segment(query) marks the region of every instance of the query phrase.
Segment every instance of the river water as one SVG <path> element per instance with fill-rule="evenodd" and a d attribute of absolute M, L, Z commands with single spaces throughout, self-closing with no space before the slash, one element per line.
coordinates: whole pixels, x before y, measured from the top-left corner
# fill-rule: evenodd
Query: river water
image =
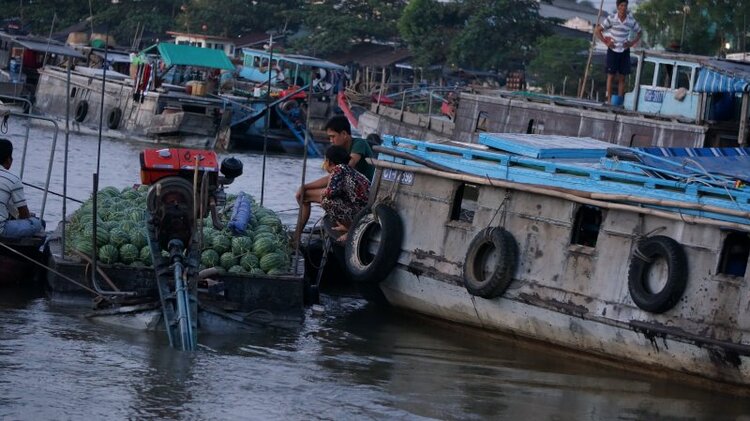
<path fill-rule="evenodd" d="M 1 290 L 0 295 L 0 419 L 41 420 L 118 419 L 300 419 L 409 419 L 632 420 L 750 420 L 750 404 L 746 399 L 698 388 L 667 378 L 653 378 L 582 359 L 538 344 L 524 343 L 371 305 L 354 296 L 322 296 L 326 311 L 321 315 L 309 313 L 298 327 L 260 329 L 240 335 L 201 336 L 198 352 L 186 353 L 171 350 L 163 334 L 136 332 L 99 325 L 80 317 L 79 312 L 25 291 Z M 302 164 L 300 158 L 269 156 L 264 205 L 279 211 L 286 224 L 297 220 L 293 192 L 299 184 Z M 145 146 L 105 140 L 101 146 L 101 186 L 125 187 L 139 182 L 138 152 Z M 71 135 L 68 196 L 83 200 L 89 196 L 97 160 L 97 140 Z M 44 183 L 51 141 L 51 131 L 33 128 L 23 181 L 36 184 Z M 250 153 L 232 154 L 243 160 L 245 173 L 229 189 L 230 193 L 243 190 L 260 197 L 262 156 Z M 50 189 L 62 192 L 62 146 L 65 138 L 60 133 Z M 17 146 L 13 170 L 18 174 L 24 128 L 12 120 L 7 135 Z M 44 212 L 51 229 L 62 217 L 61 200 L 51 197 Z M 39 212 L 42 193 L 26 188 L 32 210 Z M 307 180 L 321 175 L 320 160 L 310 161 Z M 70 201 L 68 214 L 78 206 Z"/>

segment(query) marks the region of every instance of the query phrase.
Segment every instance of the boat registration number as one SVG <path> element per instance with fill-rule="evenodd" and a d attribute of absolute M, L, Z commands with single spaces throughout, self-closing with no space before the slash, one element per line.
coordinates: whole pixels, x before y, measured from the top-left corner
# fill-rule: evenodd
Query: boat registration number
<path fill-rule="evenodd" d="M 401 184 L 408 185 L 412 185 L 414 181 L 414 172 L 396 170 L 387 168 L 383 170 L 383 178 L 384 180 L 393 182 L 397 180 Z"/>
<path fill-rule="evenodd" d="M 648 102 L 662 103 L 664 99 L 664 91 L 647 89 L 644 96 L 644 100 Z"/>

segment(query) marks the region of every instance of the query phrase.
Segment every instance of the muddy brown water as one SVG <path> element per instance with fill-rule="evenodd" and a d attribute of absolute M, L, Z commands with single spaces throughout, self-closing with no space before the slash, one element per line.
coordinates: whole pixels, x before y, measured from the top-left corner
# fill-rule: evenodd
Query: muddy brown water
<path fill-rule="evenodd" d="M 538 344 L 529 344 L 372 305 L 355 296 L 323 295 L 324 315 L 309 313 L 301 324 L 282 329 L 260 328 L 237 335 L 200 335 L 200 350 L 190 354 L 170 349 L 164 334 L 137 332 L 100 325 L 83 318 L 81 310 L 20 289 L 0 290 L 0 419 L 17 420 L 144 419 L 300 419 L 410 419 L 626 420 L 749 420 L 749 400 L 693 386 L 677 379 L 658 378 L 578 358 Z M 288 225 L 297 220 L 293 192 L 299 184 L 302 163 L 298 157 L 269 156 L 264 205 L 276 210 Z M 103 140 L 100 185 L 122 187 L 138 183 L 138 153 L 145 145 Z M 83 200 L 90 195 L 97 154 L 96 138 L 70 136 L 69 196 Z M 23 180 L 36 184 L 44 183 L 52 133 L 34 128 Z M 239 152 L 246 173 L 229 188 L 229 192 L 244 190 L 259 198 L 262 156 Z M 60 134 L 51 189 L 62 192 L 62 146 L 65 138 Z M 61 200 L 51 196 L 44 216 L 51 229 L 62 217 Z M 7 135 L 19 149 L 23 142 L 23 127 L 11 121 Z M 41 192 L 26 188 L 32 210 L 39 211 Z M 322 174 L 319 159 L 309 162 L 308 180 Z M 19 172 L 19 150 L 12 170 Z M 78 207 L 70 202 L 68 213 Z"/>

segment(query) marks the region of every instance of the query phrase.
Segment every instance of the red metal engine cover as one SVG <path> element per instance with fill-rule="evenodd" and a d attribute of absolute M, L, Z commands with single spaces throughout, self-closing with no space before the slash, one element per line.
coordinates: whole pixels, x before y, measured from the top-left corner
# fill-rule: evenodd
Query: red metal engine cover
<path fill-rule="evenodd" d="M 168 149 L 147 149 L 142 152 L 140 157 L 141 163 L 141 180 L 142 184 L 149 185 L 166 176 L 179 176 L 188 177 L 195 171 L 195 162 L 197 156 L 199 158 L 198 167 L 199 171 L 212 172 L 218 173 L 219 169 L 219 165 L 218 158 L 215 152 L 206 150 L 196 149 L 170 148 Z"/>

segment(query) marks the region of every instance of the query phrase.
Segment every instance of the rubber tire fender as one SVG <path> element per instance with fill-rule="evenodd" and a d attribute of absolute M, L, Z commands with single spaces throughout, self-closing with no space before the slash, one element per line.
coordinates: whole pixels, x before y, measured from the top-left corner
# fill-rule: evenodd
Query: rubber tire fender
<path fill-rule="evenodd" d="M 107 124 L 108 129 L 117 129 L 120 124 L 122 116 L 122 112 L 119 107 L 115 107 L 110 110 L 108 115 Z"/>
<path fill-rule="evenodd" d="M 653 313 L 662 313 L 674 307 L 682 296 L 686 288 L 688 273 L 688 264 L 686 255 L 681 245 L 670 237 L 662 236 L 653 236 L 640 241 L 637 245 L 639 252 L 632 255 L 628 276 L 628 285 L 631 298 L 636 305 L 643 310 Z M 660 291 L 652 292 L 647 285 L 647 275 L 649 267 L 659 258 L 665 259 L 668 266 L 668 273 L 666 283 Z M 644 256 L 648 261 L 644 260 Z"/>
<path fill-rule="evenodd" d="M 378 283 L 387 277 L 395 266 L 401 253 L 401 249 L 403 237 L 403 224 L 399 215 L 393 208 L 381 203 L 376 205 L 371 209 L 367 209 L 359 214 L 349 231 L 345 249 L 345 261 L 347 270 L 352 279 L 356 282 L 373 283 Z M 368 248 L 372 229 L 380 226 L 380 240 L 374 255 L 370 255 Z"/>
<path fill-rule="evenodd" d="M 84 121 L 87 115 L 89 106 L 87 101 L 85 100 L 81 100 L 77 105 L 75 111 L 75 121 L 80 123 Z"/>
<path fill-rule="evenodd" d="M 463 271 L 464 284 L 468 292 L 472 295 L 490 299 L 502 295 L 511 283 L 517 266 L 518 254 L 518 246 L 511 233 L 500 227 L 488 227 L 479 232 L 473 239 L 469 245 L 464 262 Z M 484 269 L 487 259 L 493 251 L 498 254 L 497 264 L 489 276 L 485 276 Z"/>

